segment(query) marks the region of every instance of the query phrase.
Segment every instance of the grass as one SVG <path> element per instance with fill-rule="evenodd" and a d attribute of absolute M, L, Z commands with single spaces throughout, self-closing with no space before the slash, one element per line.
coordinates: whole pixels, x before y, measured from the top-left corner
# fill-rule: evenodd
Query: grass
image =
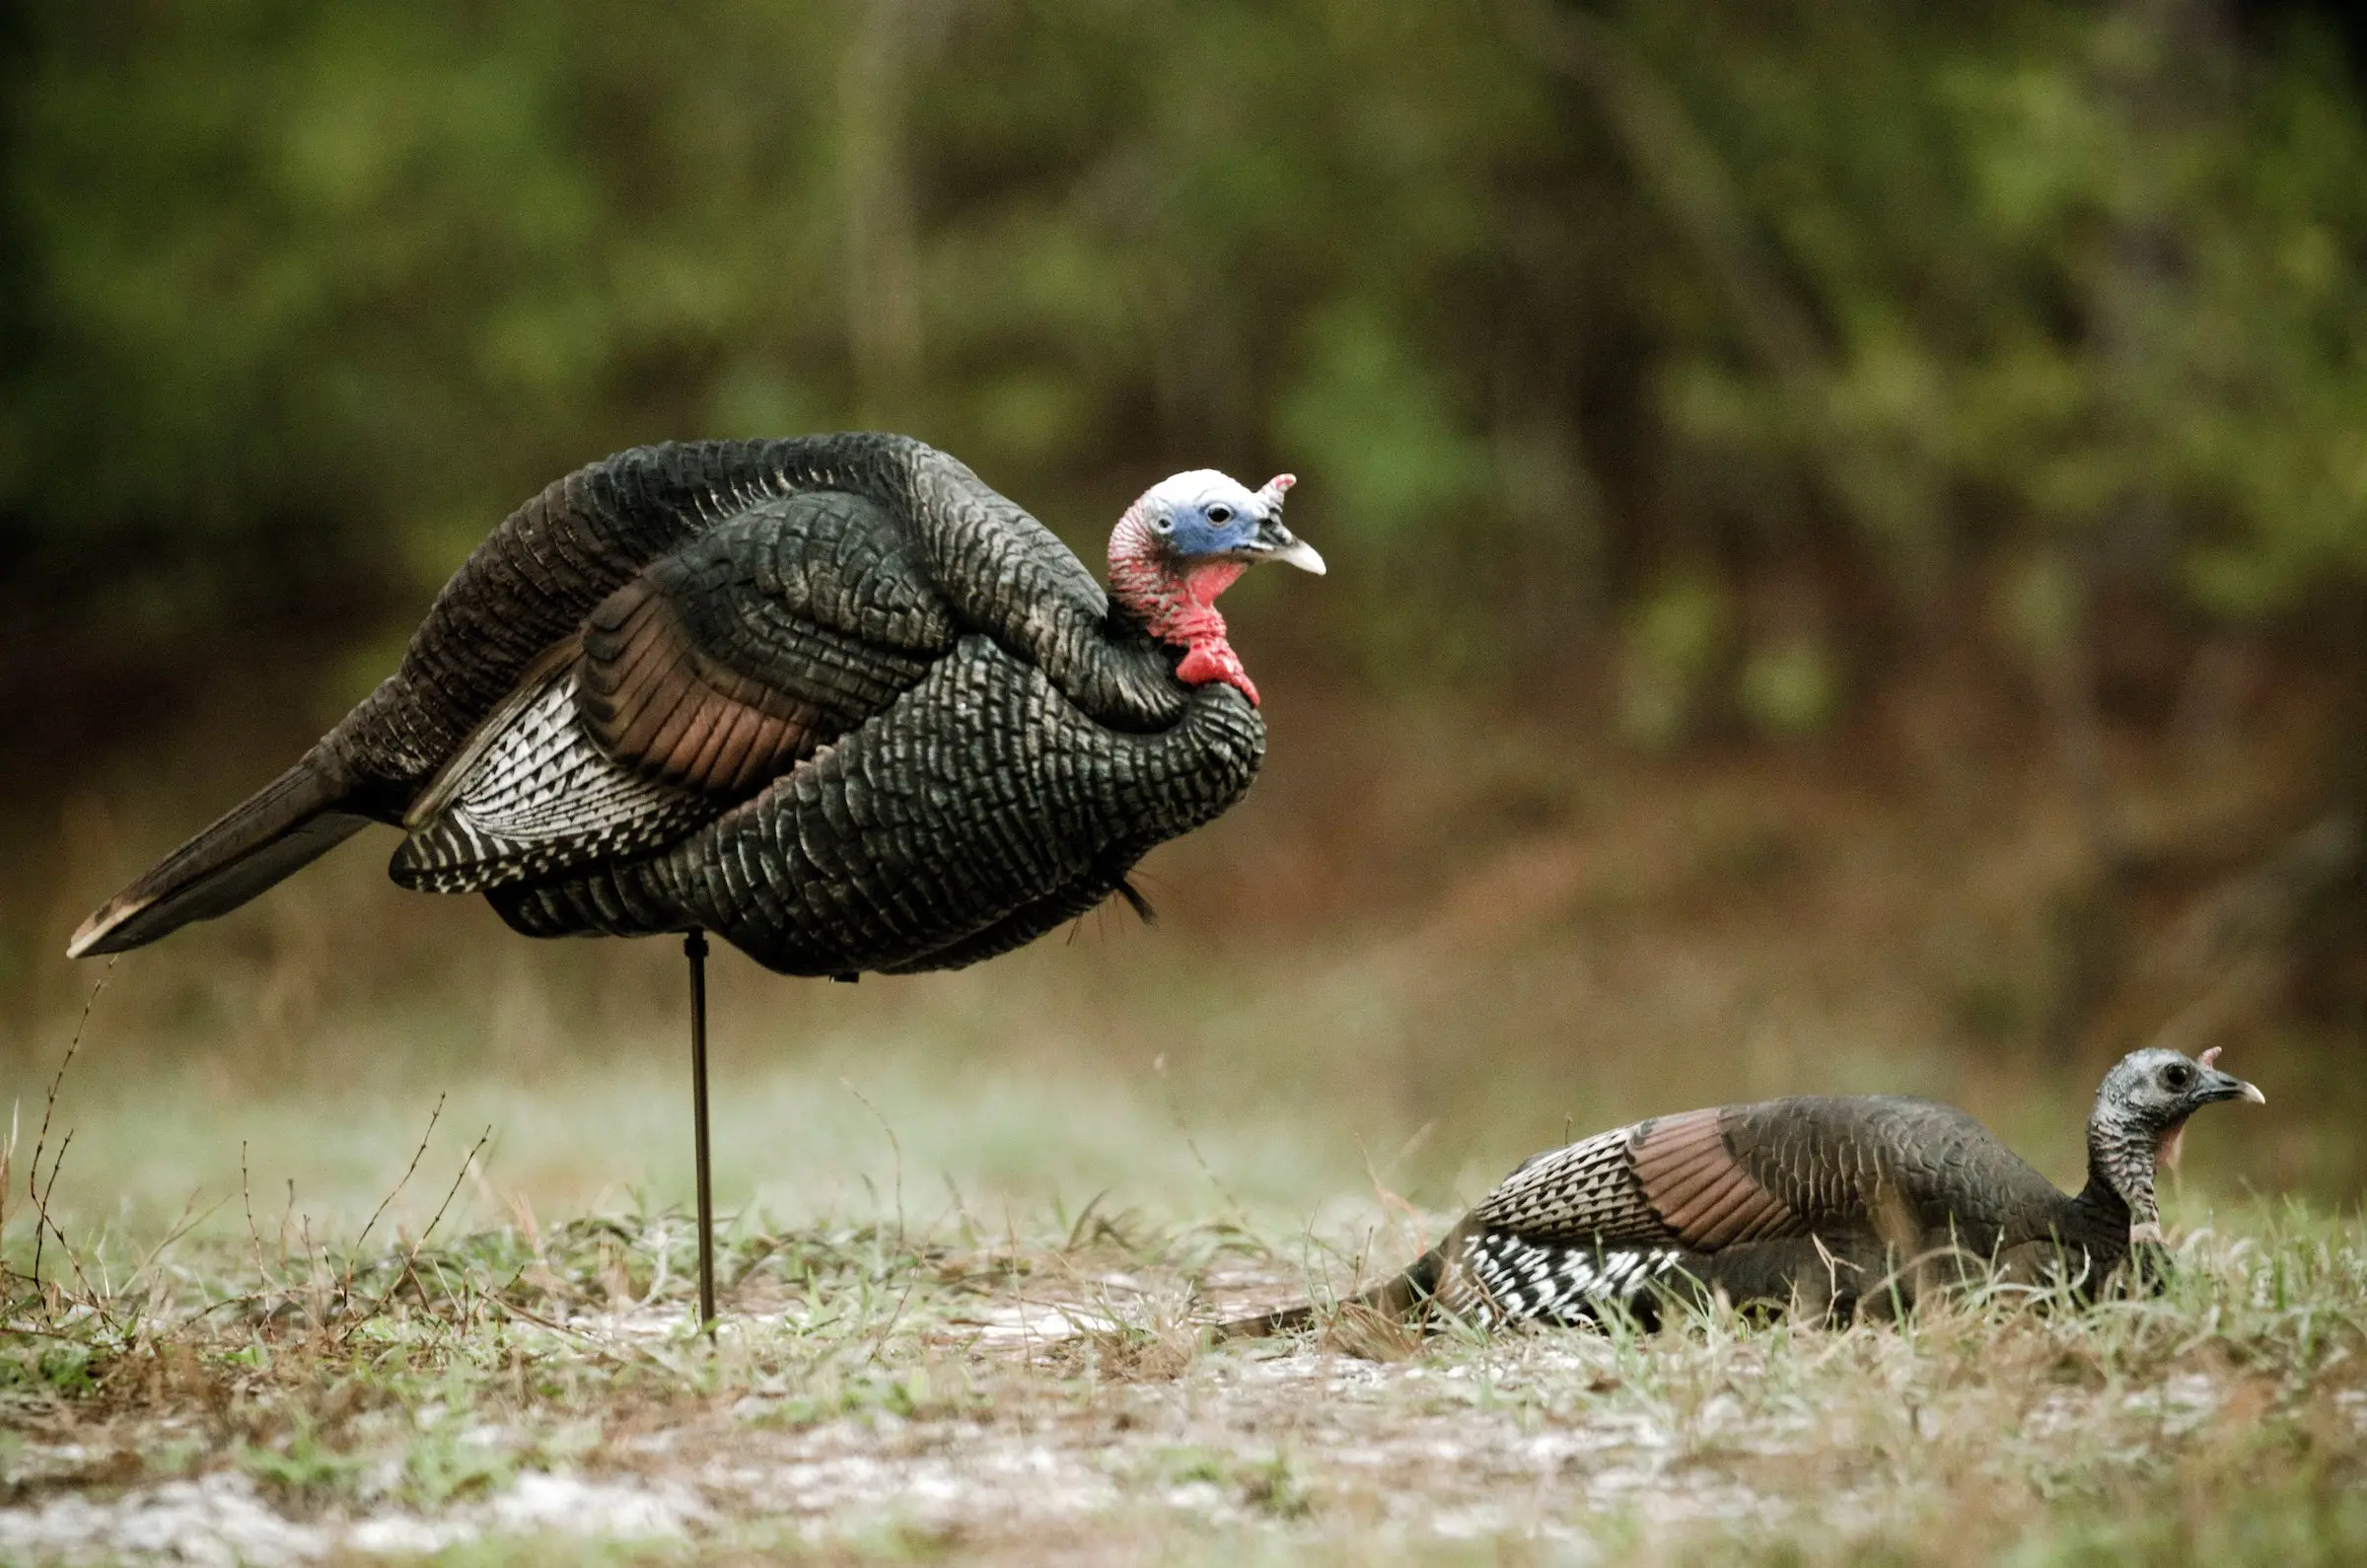
<path fill-rule="evenodd" d="M 11 1243 L 8 1331 L 0 1343 L 0 1556 L 14 1561 L 173 1549 L 263 1559 L 391 1552 L 472 1564 L 571 1560 L 590 1543 L 617 1561 L 748 1560 L 1716 1562 L 2349 1562 L 2367 1547 L 2367 1230 L 2298 1205 L 2238 1205 L 2214 1215 L 2189 1202 L 2165 1294 L 2074 1311 L 1979 1297 L 1929 1307 L 1901 1326 L 1831 1327 L 1696 1313 L 1650 1334 L 1619 1326 L 1380 1343 L 1348 1335 L 1212 1346 L 1205 1322 L 1369 1270 L 1361 1232 L 1311 1241 L 1216 1220 L 1166 1222 L 1104 1207 L 905 1224 L 881 1212 L 790 1226 L 742 1215 L 721 1249 L 725 1318 L 711 1341 L 691 1327 L 693 1239 L 680 1212 L 617 1213 L 538 1228 L 530 1219 L 448 1234 L 434 1212 L 418 1233 L 348 1246 L 297 1232 L 197 1230 L 139 1254 L 108 1235 L 33 1283 L 26 1236 Z M 1392 1262 L 1413 1246 L 1399 1234 L 1378 1243 Z M 482 1154 L 460 1157 L 458 1192 Z"/>

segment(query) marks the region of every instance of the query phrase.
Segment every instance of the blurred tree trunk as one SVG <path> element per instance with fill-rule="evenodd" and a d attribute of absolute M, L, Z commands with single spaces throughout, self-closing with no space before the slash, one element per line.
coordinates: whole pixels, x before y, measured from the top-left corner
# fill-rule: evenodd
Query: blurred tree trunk
<path fill-rule="evenodd" d="M 864 0 L 854 22 L 839 71 L 841 125 L 840 175 L 844 215 L 848 345 L 862 423 L 881 425 L 897 422 L 918 386 L 923 350 L 918 231 L 908 127 L 912 76 L 927 36 L 934 33 L 950 0 Z"/>
<path fill-rule="evenodd" d="M 2117 986 L 2123 962 L 2124 897 L 2098 701 L 2095 640 L 2097 568 L 2093 548 L 2057 550 L 2042 570 L 2054 581 L 2050 610 L 2029 629 L 2035 634 L 2032 652 L 2061 778 L 2080 842 L 2075 867 L 2050 900 L 2045 922 L 2049 959 L 2045 1008 L 2041 1023 L 2041 1044 L 2050 1059 L 2068 1057 Z"/>
<path fill-rule="evenodd" d="M 1670 88 L 1610 24 L 1585 12 L 1525 0 L 1510 0 L 1506 11 L 1512 32 L 1551 68 L 1584 88 L 1626 158 L 1636 180 L 1679 232 L 1725 304 L 1728 319 L 1748 350 L 1812 421 L 1829 402 L 1832 357 L 1806 302 L 1784 276 L 1762 243 L 1727 164 Z M 1825 588 L 1804 530 L 1803 496 L 1789 496 L 1758 507 L 1754 516 L 1773 592 L 1748 596 L 1771 611 L 1755 618 L 1745 668 L 1791 655 L 1824 669 Z M 1852 513 L 1870 512 L 1864 480 L 1881 458 L 1829 433 L 1813 448 L 1821 459 L 1815 480 Z"/>
<path fill-rule="evenodd" d="M 2147 469 L 2146 400 L 2173 370 L 2165 341 L 2180 306 L 2171 170 L 2158 160 L 2132 160 L 2123 170 L 2123 217 L 2105 243 L 2092 301 L 2094 348 L 2107 397 L 2102 436 L 2121 471 L 2123 490 L 2081 538 L 2057 556 L 2067 574 L 2059 644 L 2043 675 L 2055 749 L 2083 839 L 2080 867 L 2052 910 L 2055 983 L 2043 1034 L 2049 1055 L 2069 1056 L 2120 985 L 2128 965 L 2127 865 L 2117 834 L 2099 708 L 2098 599 L 2108 584 L 2123 584 L 2150 599 L 2174 598 L 2178 529 L 2160 475 Z M 2099 38 L 2095 65 L 2105 97 L 2134 129 L 2131 146 L 2178 149 L 2193 122 L 2220 107 L 2214 69 L 2228 58 L 2226 24 L 2215 0 L 2121 0 Z"/>
<path fill-rule="evenodd" d="M 1623 151 L 1640 184 L 1679 229 L 1726 300 L 1733 323 L 1765 366 L 1796 391 L 1809 393 L 1825 373 L 1825 350 L 1809 314 L 1766 256 L 1724 161 L 1671 90 L 1609 23 L 1582 11 L 1515 0 L 1507 8 L 1512 32 L 1551 68 L 1584 88 Z"/>

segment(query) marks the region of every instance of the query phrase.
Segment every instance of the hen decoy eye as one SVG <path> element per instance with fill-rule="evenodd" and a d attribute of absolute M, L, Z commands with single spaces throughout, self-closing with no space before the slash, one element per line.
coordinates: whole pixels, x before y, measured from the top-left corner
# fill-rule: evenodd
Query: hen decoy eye
<path fill-rule="evenodd" d="M 1232 509 L 1221 504 L 1208 508 L 1206 514 L 1208 522 L 1220 526 L 1230 521 L 1234 515 Z"/>

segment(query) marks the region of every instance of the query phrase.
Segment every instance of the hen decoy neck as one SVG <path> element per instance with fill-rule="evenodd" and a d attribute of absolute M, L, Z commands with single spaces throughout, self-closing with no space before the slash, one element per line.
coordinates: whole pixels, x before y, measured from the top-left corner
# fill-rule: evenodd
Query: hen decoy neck
<path fill-rule="evenodd" d="M 1525 1320 L 1577 1321 L 1618 1311 L 1651 1322 L 1667 1298 L 1781 1306 L 1845 1319 L 1857 1311 L 1880 1317 L 1912 1304 L 1919 1292 L 1984 1277 L 2094 1292 L 2139 1248 L 2162 1243 L 2154 1180 L 2196 1108 L 2225 1100 L 2263 1101 L 2259 1089 L 2216 1068 L 2216 1048 L 2196 1059 L 2155 1047 L 2127 1055 L 2105 1076 L 2087 1125 L 2088 1180 L 2076 1194 L 2063 1192 L 1961 1109 L 1905 1096 L 1805 1097 L 1688 1111 L 1617 1128 L 1526 1160 L 1404 1274 L 1355 1299 L 1360 1306 L 1397 1317 L 1453 1318 L 1491 1328 Z M 1226 1334 L 1276 1332 L 1312 1321 L 1311 1306 L 1224 1324 Z"/>

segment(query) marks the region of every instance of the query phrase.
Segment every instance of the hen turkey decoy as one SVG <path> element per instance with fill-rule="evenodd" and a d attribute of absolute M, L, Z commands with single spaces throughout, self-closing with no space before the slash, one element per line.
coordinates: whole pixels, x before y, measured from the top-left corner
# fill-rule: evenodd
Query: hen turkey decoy
<path fill-rule="evenodd" d="M 1666 1296 L 1790 1306 L 1841 1318 L 1908 1306 L 1918 1290 L 1956 1282 L 1994 1266 L 2003 1278 L 2032 1284 L 2056 1279 L 2090 1291 L 2112 1275 L 2135 1246 L 2162 1240 L 2154 1192 L 2157 1164 L 2174 1150 L 2192 1111 L 2216 1101 L 2264 1099 L 2258 1089 L 2217 1069 L 2215 1047 L 2196 1060 L 2157 1047 L 2125 1056 L 2104 1078 L 2088 1123 L 2089 1178 L 2077 1194 L 2064 1194 L 1968 1114 L 1940 1103 L 1905 1097 L 1794 1098 L 1668 1115 L 1606 1132 L 1527 1160 L 1401 1276 L 1356 1299 L 1358 1305 L 1395 1317 L 1445 1315 L 1489 1327 L 1525 1320 L 1576 1321 L 1619 1310 L 1650 1321 Z M 1310 1307 L 1224 1324 L 1226 1334 L 1282 1332 L 1313 1320 Z"/>
<path fill-rule="evenodd" d="M 1253 782 L 1265 743 L 1256 695 L 1214 602 L 1251 563 L 1279 560 L 1321 574 L 1325 563 L 1280 521 L 1288 474 L 1254 492 L 1211 469 L 1174 475 L 1135 500 L 1111 535 L 1109 594 L 1050 532 L 949 456 L 902 436 L 857 435 L 634 448 L 559 479 L 502 523 L 441 591 L 397 670 L 281 776 L 172 854 L 89 918 L 71 940 L 71 956 L 120 952 L 240 905 L 374 820 L 404 829 L 390 875 L 413 890 L 482 892 L 510 925 L 529 935 L 685 933 L 691 962 L 702 1247 L 708 1239 L 703 1083 L 703 931 L 783 973 L 836 976 L 954 968 L 1014 949 L 1118 893 L 1143 853 L 1227 810 Z"/>

